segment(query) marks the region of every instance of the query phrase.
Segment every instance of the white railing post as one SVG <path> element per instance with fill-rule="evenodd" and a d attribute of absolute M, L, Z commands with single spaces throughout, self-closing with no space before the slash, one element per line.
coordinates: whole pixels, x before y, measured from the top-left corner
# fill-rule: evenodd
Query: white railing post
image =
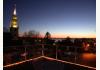
<path fill-rule="evenodd" d="M 42 56 L 44 56 L 44 45 L 42 43 Z"/>
<path fill-rule="evenodd" d="M 77 54 L 77 47 L 75 45 L 75 62 L 76 64 Z"/>
<path fill-rule="evenodd" d="M 59 59 L 57 58 L 58 54 L 57 49 L 58 48 L 56 44 L 56 59 Z"/>
<path fill-rule="evenodd" d="M 26 49 L 26 45 L 25 48 L 25 61 L 27 59 L 26 54 L 27 56 Z"/>

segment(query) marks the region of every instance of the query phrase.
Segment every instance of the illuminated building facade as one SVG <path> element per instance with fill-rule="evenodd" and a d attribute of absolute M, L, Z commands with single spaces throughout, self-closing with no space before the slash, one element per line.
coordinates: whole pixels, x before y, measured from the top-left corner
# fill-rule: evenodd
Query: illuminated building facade
<path fill-rule="evenodd" d="M 10 33 L 12 34 L 13 38 L 13 39 L 17 39 L 18 37 L 18 29 L 19 29 L 17 20 L 18 20 L 17 16 L 16 15 L 16 5 L 14 5 L 14 8 L 12 18 L 10 24 Z"/>

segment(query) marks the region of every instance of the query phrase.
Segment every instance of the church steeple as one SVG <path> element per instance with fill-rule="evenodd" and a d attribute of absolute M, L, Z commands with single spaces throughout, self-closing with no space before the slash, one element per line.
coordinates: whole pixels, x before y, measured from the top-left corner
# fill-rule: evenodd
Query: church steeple
<path fill-rule="evenodd" d="M 17 28 L 18 28 L 17 18 L 16 11 L 16 3 L 14 6 L 14 10 L 13 11 L 11 23 L 10 27 Z"/>
<path fill-rule="evenodd" d="M 14 39 L 18 37 L 18 27 L 19 29 L 18 24 L 18 20 L 16 10 L 16 5 L 15 3 L 14 8 L 12 15 L 12 18 L 10 24 L 10 31 Z"/>

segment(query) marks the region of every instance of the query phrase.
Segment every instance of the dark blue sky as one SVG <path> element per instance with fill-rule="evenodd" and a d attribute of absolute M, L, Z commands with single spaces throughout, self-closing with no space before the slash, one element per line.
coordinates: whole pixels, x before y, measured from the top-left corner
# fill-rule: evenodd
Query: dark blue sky
<path fill-rule="evenodd" d="M 4 16 L 4 27 L 8 27 L 10 23 L 11 17 L 13 10 L 14 4 L 16 4 L 17 10 L 18 21 L 19 27 L 19 31 L 22 32 L 28 31 L 30 30 L 34 30 L 38 31 L 42 33 L 46 33 L 48 31 L 53 35 L 57 36 L 58 35 L 64 36 L 68 34 L 73 34 L 90 35 L 95 35 L 96 31 L 96 0 L 4 0 L 4 8 L 3 12 Z"/>

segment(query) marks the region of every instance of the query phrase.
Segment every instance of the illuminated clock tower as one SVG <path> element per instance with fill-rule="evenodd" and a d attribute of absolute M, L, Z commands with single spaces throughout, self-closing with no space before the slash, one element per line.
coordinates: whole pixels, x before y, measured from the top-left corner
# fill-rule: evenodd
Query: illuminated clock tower
<path fill-rule="evenodd" d="M 10 32 L 13 38 L 13 39 L 17 39 L 18 37 L 18 28 L 19 30 L 17 19 L 18 21 L 16 14 L 16 5 L 14 5 L 14 8 L 11 21 L 10 24 Z"/>

